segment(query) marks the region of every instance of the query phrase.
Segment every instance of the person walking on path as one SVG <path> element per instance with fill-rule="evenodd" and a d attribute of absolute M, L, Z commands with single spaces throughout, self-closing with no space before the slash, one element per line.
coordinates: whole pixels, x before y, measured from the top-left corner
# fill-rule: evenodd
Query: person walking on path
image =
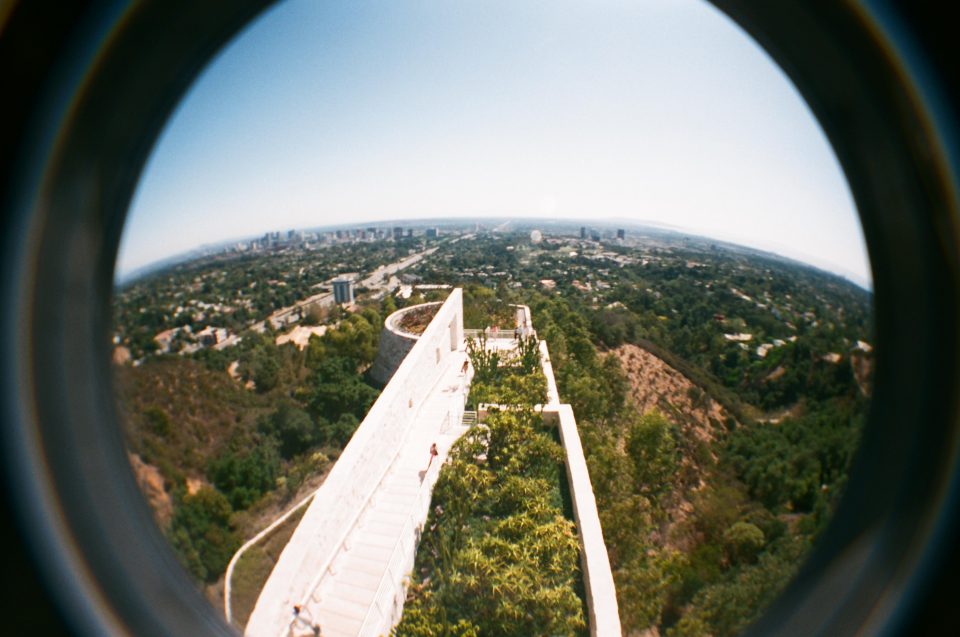
<path fill-rule="evenodd" d="M 429 469 L 434 459 L 438 455 L 438 451 L 436 443 L 432 443 L 430 449 L 430 457 L 427 468 L 425 471 Z"/>
<path fill-rule="evenodd" d="M 293 625 L 297 623 L 303 624 L 305 626 L 310 629 L 315 637 L 321 637 L 321 630 L 320 625 L 312 622 L 307 619 L 302 612 L 302 606 L 298 605 L 294 605 L 293 610 L 294 618 L 291 624 L 291 634 L 293 631 Z"/>

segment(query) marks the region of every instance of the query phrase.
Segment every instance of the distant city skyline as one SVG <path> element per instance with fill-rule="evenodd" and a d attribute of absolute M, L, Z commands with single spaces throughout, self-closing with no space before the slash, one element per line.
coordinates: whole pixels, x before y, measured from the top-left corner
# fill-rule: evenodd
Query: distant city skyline
<path fill-rule="evenodd" d="M 869 267 L 854 205 L 835 155 L 801 96 L 763 51 L 723 14 L 701 0 L 579 3 L 479 3 L 399 2 L 319 3 L 296 0 L 277 4 L 227 46 L 197 81 L 169 121 L 148 162 L 132 203 L 118 258 L 118 276 L 199 246 L 271 232 L 322 226 L 376 224 L 398 219 L 502 217 L 662 224 L 687 232 L 778 253 L 837 273 L 869 288 Z"/>

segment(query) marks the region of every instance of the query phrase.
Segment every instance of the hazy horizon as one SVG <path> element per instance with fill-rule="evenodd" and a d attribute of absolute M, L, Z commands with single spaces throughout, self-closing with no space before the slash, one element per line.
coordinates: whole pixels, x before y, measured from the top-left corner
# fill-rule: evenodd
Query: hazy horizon
<path fill-rule="evenodd" d="M 662 224 L 683 232 L 768 251 L 840 274 L 864 287 L 871 287 L 869 266 L 852 198 L 834 153 L 801 96 L 770 58 L 720 11 L 699 0 L 606 1 L 585 6 L 575 2 L 490 3 L 454 6 L 433 2 L 317 3 L 295 0 L 272 7 L 225 48 L 198 79 L 170 119 L 148 161 L 131 205 L 117 263 L 118 277 L 198 247 L 279 230 L 384 223 L 394 219 L 506 218 Z"/>
<path fill-rule="evenodd" d="M 630 239 L 630 232 L 651 230 L 715 241 L 761 252 L 766 252 L 838 275 L 868 291 L 873 291 L 871 278 L 860 279 L 856 273 L 847 271 L 828 262 L 820 262 L 804 254 L 789 254 L 778 250 L 776 246 L 748 245 L 656 221 L 608 218 L 604 219 L 584 219 L 568 218 L 548 220 L 535 217 L 499 217 L 493 216 L 459 217 L 446 216 L 444 217 L 402 218 L 371 221 L 359 221 L 346 224 L 331 224 L 315 225 L 296 228 L 279 227 L 266 230 L 262 233 L 239 235 L 197 245 L 180 252 L 163 257 L 155 261 L 124 272 L 117 270 L 116 279 L 121 284 L 134 280 L 140 276 L 171 265 L 188 261 L 206 250 L 219 250 L 232 245 L 260 238 L 266 233 L 279 232 L 283 235 L 286 231 L 327 231 L 341 229 L 356 229 L 370 226 L 389 227 L 402 223 L 410 223 L 418 226 L 444 222 L 449 223 L 507 222 L 534 226 L 543 232 L 546 239 L 552 237 L 549 233 L 551 225 L 574 227 L 581 224 L 594 229 L 599 227 L 609 231 L 615 228 L 625 228 Z M 535 224 L 536 221 L 543 221 L 543 224 Z"/>

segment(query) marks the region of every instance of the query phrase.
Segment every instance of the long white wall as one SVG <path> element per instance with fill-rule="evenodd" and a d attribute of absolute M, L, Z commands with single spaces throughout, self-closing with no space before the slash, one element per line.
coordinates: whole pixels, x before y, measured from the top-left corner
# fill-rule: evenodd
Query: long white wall
<path fill-rule="evenodd" d="M 565 452 L 565 462 L 570 493 L 581 546 L 581 565 L 589 614 L 589 628 L 592 637 L 620 637 L 621 631 L 615 586 L 603 535 L 595 498 L 573 410 L 569 404 L 559 404 L 559 397 L 546 342 L 540 341 L 541 365 L 547 380 L 547 404 L 541 408 L 545 421 L 555 421 L 558 425 L 562 444 Z"/>
<path fill-rule="evenodd" d="M 539 341 L 539 347 L 541 364 L 547 383 L 547 405 L 555 405 L 560 403 L 558 390 L 553 372 L 552 363 L 550 359 L 546 341 Z"/>
<path fill-rule="evenodd" d="M 615 586 L 592 487 L 572 407 L 566 404 L 544 406 L 542 414 L 546 420 L 556 419 L 565 453 L 568 483 L 581 545 L 581 565 L 589 613 L 590 634 L 594 637 L 620 637 L 621 630 Z"/>
<path fill-rule="evenodd" d="M 339 552 L 356 519 L 389 467 L 422 402 L 438 380 L 463 340 L 462 290 L 455 288 L 401 364 L 347 445 L 305 514 L 279 559 L 262 591 L 245 630 L 246 635 L 266 636 L 283 634 L 289 625 L 292 606 L 303 602 L 311 595 L 319 580 Z"/>

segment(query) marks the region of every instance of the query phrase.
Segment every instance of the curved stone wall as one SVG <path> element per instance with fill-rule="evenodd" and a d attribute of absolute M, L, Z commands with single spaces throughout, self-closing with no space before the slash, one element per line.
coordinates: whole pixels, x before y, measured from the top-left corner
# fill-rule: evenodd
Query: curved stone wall
<path fill-rule="evenodd" d="M 419 335 L 403 331 L 400 325 L 400 319 L 406 314 L 428 306 L 440 306 L 443 302 L 432 302 L 412 306 L 400 309 L 388 316 L 384 323 L 380 338 L 377 356 L 370 370 L 370 376 L 377 383 L 384 386 L 388 383 L 404 359 L 419 339 Z"/>

